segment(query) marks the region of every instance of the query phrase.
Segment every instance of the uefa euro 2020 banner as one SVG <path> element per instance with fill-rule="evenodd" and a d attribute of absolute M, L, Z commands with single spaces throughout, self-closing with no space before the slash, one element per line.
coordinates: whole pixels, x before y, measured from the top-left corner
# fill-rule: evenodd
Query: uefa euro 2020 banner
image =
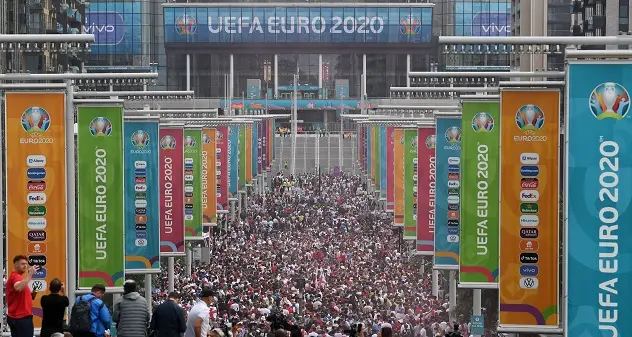
<path fill-rule="evenodd" d="M 250 44 L 321 43 L 330 44 L 377 43 L 381 44 L 396 43 L 431 43 L 433 7 L 429 6 L 404 7 L 398 6 L 372 7 L 333 7 L 329 6 L 289 7 L 276 6 L 264 7 L 233 6 L 229 7 L 202 6 L 190 7 L 183 7 L 179 4 L 166 4 L 163 10 L 165 43 L 223 43 Z"/>
<path fill-rule="evenodd" d="M 380 185 L 380 200 L 387 201 L 387 190 L 388 186 L 387 179 L 387 150 L 387 146 L 390 141 L 387 137 L 387 126 L 380 126 L 379 132 L 380 132 Z"/>
<path fill-rule="evenodd" d="M 5 134 L 6 158 L 12 158 L 6 162 L 7 191 L 6 208 L 7 223 L 12 225 L 6 227 L 6 235 L 7 255 L 11 258 L 17 255 L 27 255 L 29 264 L 42 266 L 38 272 L 34 274 L 28 285 L 32 291 L 37 291 L 37 296 L 33 302 L 33 321 L 36 328 L 41 327 L 43 313 L 39 298 L 48 293 L 48 286 L 54 278 L 59 278 L 62 282 L 66 282 L 66 251 L 67 247 L 66 226 L 66 172 L 65 143 L 65 94 L 61 92 L 5 92 L 6 129 Z"/>
<path fill-rule="evenodd" d="M 520 328 L 543 333 L 559 330 L 559 312 L 558 308 L 560 284 L 559 269 L 559 223 L 560 219 L 559 202 L 559 161 L 560 93 L 558 89 L 502 89 L 500 93 L 501 111 L 501 176 L 500 211 L 501 215 L 499 261 L 499 329 L 509 329 Z"/>
<path fill-rule="evenodd" d="M 229 149 L 228 137 L 229 131 L 229 127 L 225 126 L 218 126 L 216 129 L 216 164 L 217 186 L 217 210 L 227 212 L 229 204 L 229 155 L 228 157 Z"/>
<path fill-rule="evenodd" d="M 436 170 L 436 198 L 434 210 L 435 224 L 434 247 L 434 268 L 444 270 L 458 270 L 459 264 L 459 240 L 460 222 L 459 211 L 448 208 L 460 207 L 460 186 L 454 187 L 456 182 L 460 182 L 461 166 L 460 158 L 461 146 L 461 117 L 456 115 L 436 116 L 436 152 L 435 156 Z"/>
<path fill-rule="evenodd" d="M 160 195 L 160 248 L 161 256 L 170 257 L 185 255 L 184 248 L 185 233 L 184 230 L 184 182 L 183 178 L 184 170 L 184 144 L 183 125 L 165 124 L 160 126 L 159 132 L 160 140 L 160 163 L 159 167 Z"/>
<path fill-rule="evenodd" d="M 632 247 L 628 239 L 632 238 L 631 188 L 632 184 L 632 121 L 630 113 L 630 92 L 632 85 L 629 74 L 632 70 L 632 63 L 624 61 L 612 62 L 570 62 L 567 71 L 567 99 L 568 109 L 566 116 L 567 167 L 565 200 L 567 221 L 565 228 L 566 240 L 565 250 L 566 276 L 566 331 L 569 336 L 626 336 L 632 329 L 632 304 L 629 300 L 632 294 L 632 270 L 629 259 L 632 254 Z"/>
<path fill-rule="evenodd" d="M 160 234 L 159 221 L 160 215 L 159 192 L 159 140 L 158 136 L 159 128 L 158 120 L 145 117 L 135 117 L 131 119 L 126 119 L 124 125 L 124 145 L 125 149 L 124 162 L 124 172 L 125 186 L 124 190 L 125 208 L 125 272 L 138 274 L 155 273 L 160 272 Z"/>
<path fill-rule="evenodd" d="M 78 221 L 78 288 L 89 289 L 96 283 L 104 284 L 107 288 L 122 287 L 124 280 L 125 260 L 124 237 L 124 200 L 120 192 L 124 191 L 123 128 L 123 106 L 79 106 L 77 113 L 77 161 Z M 136 191 L 147 191 L 141 185 Z"/>
<path fill-rule="evenodd" d="M 394 212 L 394 171 L 394 132 L 394 126 L 388 126 L 386 130 L 386 163 L 387 185 L 387 195 L 386 212 Z M 356 133 L 356 138 L 358 138 L 359 133 Z"/>
<path fill-rule="evenodd" d="M 462 107 L 462 116 L 461 171 L 460 182 L 456 180 L 448 181 L 448 188 L 460 188 L 460 208 L 456 205 L 448 206 L 448 210 L 454 212 L 451 216 L 456 218 L 460 217 L 460 243 L 459 286 L 463 288 L 494 289 L 498 287 L 499 215 L 499 197 L 500 169 L 499 165 L 500 135 L 500 103 L 496 100 L 463 100 Z"/>
<path fill-rule="evenodd" d="M 239 140 L 240 126 L 236 125 L 232 125 L 228 127 L 228 170 L 229 174 L 228 178 L 229 192 L 229 200 L 237 200 L 238 194 L 239 172 Z"/>
<path fill-rule="evenodd" d="M 416 201 L 416 222 L 417 226 L 416 233 L 416 254 L 421 255 L 432 256 L 434 252 L 435 218 L 436 164 L 435 158 L 436 138 L 434 125 L 422 125 L 418 127 L 417 136 L 417 164 L 414 172 L 416 179 L 416 185 L 417 189 L 413 192 L 413 197 Z"/>
<path fill-rule="evenodd" d="M 212 226 L 216 224 L 217 204 L 217 154 L 216 156 L 217 142 L 216 129 L 212 128 L 204 128 L 202 132 L 201 172 L 202 204 L 202 210 L 203 226 Z"/>
<path fill-rule="evenodd" d="M 416 128 L 405 128 L 404 131 L 403 148 L 404 168 L 404 236 L 403 238 L 407 240 L 417 240 L 417 200 L 416 196 L 417 192 L 417 164 L 418 160 L 417 155 L 417 146 L 418 140 Z"/>
<path fill-rule="evenodd" d="M 405 206 L 404 191 L 404 184 L 405 180 L 404 175 L 405 170 L 404 159 L 404 129 L 397 127 L 393 131 L 393 155 L 394 159 L 393 170 L 394 183 L 393 190 L 394 216 L 394 226 L 403 227 L 404 225 L 404 210 Z"/>
<path fill-rule="evenodd" d="M 200 127 L 186 127 L 184 131 L 184 222 L 186 237 L 187 240 L 202 240 L 202 211 L 201 156 L 202 130 Z"/>

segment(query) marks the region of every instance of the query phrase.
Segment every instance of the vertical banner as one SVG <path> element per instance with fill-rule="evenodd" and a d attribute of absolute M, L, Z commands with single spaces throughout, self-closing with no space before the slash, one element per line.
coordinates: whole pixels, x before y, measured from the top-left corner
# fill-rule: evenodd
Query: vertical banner
<path fill-rule="evenodd" d="M 257 123 L 257 148 L 256 146 L 257 152 L 256 157 L 257 161 L 256 168 L 257 175 L 262 174 L 263 172 L 263 155 L 262 157 L 263 149 L 263 138 L 265 137 L 264 132 L 264 121 L 261 121 Z"/>
<path fill-rule="evenodd" d="M 368 173 L 370 177 L 370 181 L 372 185 L 375 185 L 375 173 L 376 159 L 374 155 L 375 147 L 375 140 L 376 136 L 375 127 L 370 125 L 366 127 L 369 129 L 369 136 L 367 152 L 368 158 Z"/>
<path fill-rule="evenodd" d="M 49 284 L 55 277 L 66 283 L 66 260 L 67 239 L 66 234 L 66 170 L 65 147 L 65 93 L 29 93 L 5 92 L 6 130 L 5 139 L 6 157 L 12 159 L 6 161 L 6 192 L 8 197 L 6 201 L 6 223 L 17 225 L 6 226 L 7 265 L 12 266 L 13 256 L 27 254 L 29 265 L 38 265 L 42 268 L 33 276 L 28 285 L 32 291 L 38 291 L 37 297 L 33 302 L 33 318 L 35 328 L 41 327 L 43 313 L 40 303 L 41 296 L 47 294 Z"/>
<path fill-rule="evenodd" d="M 380 150 L 380 196 L 380 200 L 385 201 L 387 200 L 387 155 L 386 151 L 389 140 L 387 138 L 387 126 L 380 126 L 379 133 L 380 131 L 380 144 L 379 142 Z"/>
<path fill-rule="evenodd" d="M 460 159 L 461 147 L 461 117 L 445 115 L 436 117 L 436 148 L 435 152 L 436 168 L 436 191 L 435 214 L 434 259 L 434 268 L 444 270 L 459 270 L 459 238 L 460 224 L 459 211 L 454 209 L 460 207 L 460 187 L 461 163 Z"/>
<path fill-rule="evenodd" d="M 417 188 L 412 197 L 417 200 L 416 235 L 416 251 L 418 255 L 432 256 L 434 252 L 435 218 L 435 199 L 436 183 L 435 179 L 436 171 L 435 153 L 436 141 L 434 126 L 431 125 L 427 126 L 423 125 L 418 128 L 417 151 Z M 420 147 L 419 144 L 425 144 Z"/>
<path fill-rule="evenodd" d="M 150 119 L 146 117 L 125 120 L 124 128 L 124 142 L 125 150 L 124 163 L 125 169 L 124 173 L 125 185 L 124 189 L 125 209 L 125 273 L 143 274 L 160 272 L 160 233 L 159 224 L 160 212 L 159 189 L 159 171 L 158 158 L 159 154 L 158 119 Z"/>
<path fill-rule="evenodd" d="M 238 149 L 237 153 L 238 155 L 238 179 L 237 177 L 238 185 L 238 190 L 243 191 L 247 182 L 247 173 L 246 169 L 247 163 L 246 159 L 247 153 L 247 143 L 246 139 L 247 127 L 246 125 L 241 125 L 238 129 Z"/>
<path fill-rule="evenodd" d="M 184 170 L 184 149 L 183 144 L 184 138 L 182 126 L 168 125 L 161 125 L 159 130 L 160 142 L 160 158 L 159 171 L 160 193 L 160 255 L 166 257 L 181 256 L 185 256 L 184 245 L 184 240 L 185 236 L 184 227 L 184 182 L 183 178 Z"/>
<path fill-rule="evenodd" d="M 267 171 L 270 172 L 272 168 L 272 164 L 274 160 L 275 156 L 275 132 L 274 128 L 275 120 L 270 118 L 267 122 L 267 135 L 266 148 L 267 148 L 266 152 L 268 157 L 267 162 Z"/>
<path fill-rule="evenodd" d="M 627 240 L 632 236 L 632 214 L 629 210 L 632 194 L 630 188 L 632 172 L 632 146 L 629 90 L 632 86 L 629 76 L 632 65 L 629 61 L 590 61 L 577 62 L 569 61 L 567 72 L 566 148 L 565 211 L 567 222 L 565 228 L 565 292 L 566 336 L 625 336 L 632 328 L 630 295 L 632 280 L 632 272 L 628 259 L 632 254 L 632 247 Z"/>
<path fill-rule="evenodd" d="M 560 279 L 559 274 L 559 139 L 560 117 L 560 92 L 556 89 L 546 89 L 516 90 L 504 89 L 500 91 L 501 111 L 501 172 L 502 180 L 500 196 L 501 204 L 501 214 L 499 278 L 499 297 L 500 301 L 499 328 L 528 327 L 530 331 L 544 331 L 558 328 L 559 321 L 558 308 Z"/>
<path fill-rule="evenodd" d="M 245 154 L 243 157 L 245 160 L 244 167 L 245 165 L 246 177 L 245 184 L 249 186 L 252 184 L 253 172 L 252 168 L 253 160 L 253 145 L 252 141 L 253 137 L 253 124 L 247 124 L 244 129 L 245 129 Z"/>
<path fill-rule="evenodd" d="M 417 240 L 417 187 L 417 175 L 418 169 L 417 146 L 418 139 L 417 134 L 417 129 L 404 129 L 404 143 L 403 145 L 404 153 L 404 229 L 403 238 L 407 240 Z"/>
<path fill-rule="evenodd" d="M 124 203 L 122 196 L 124 191 L 123 128 L 123 106 L 79 106 L 77 113 L 77 174 L 78 212 L 78 288 L 90 288 L 98 282 L 109 288 L 122 286 L 124 281 L 125 260 L 124 235 L 125 228 Z M 135 184 L 135 191 L 146 192 L 146 184 Z M 142 215 L 146 215 L 146 208 L 141 208 Z"/>
<path fill-rule="evenodd" d="M 217 211 L 228 211 L 229 205 L 229 163 L 229 159 L 228 152 L 229 154 L 228 139 L 229 127 L 223 126 L 218 126 L 216 129 L 216 160 L 217 194 L 216 192 L 217 200 Z"/>
<path fill-rule="evenodd" d="M 259 122 L 255 122 L 252 126 L 251 141 L 251 150 L 252 154 L 251 158 L 251 169 L 252 179 L 256 178 L 258 174 L 258 167 L 259 161 L 258 152 L 260 143 L 258 137 L 259 126 Z"/>
<path fill-rule="evenodd" d="M 381 183 L 381 126 L 374 126 L 375 132 L 375 137 L 373 141 L 373 156 L 375 159 L 374 173 L 375 185 L 375 190 L 377 193 L 377 197 L 380 198 L 381 188 L 382 188 Z"/>
<path fill-rule="evenodd" d="M 500 108 L 498 100 L 478 101 L 463 100 L 462 111 L 461 182 L 448 182 L 448 188 L 460 188 L 461 198 L 461 207 L 448 205 L 448 211 L 461 212 L 452 216 L 460 218 L 460 243 L 459 286 L 463 288 L 496 289 L 498 285 L 499 214 L 500 162 L 499 158 L 500 134 Z"/>
<path fill-rule="evenodd" d="M 202 240 L 202 194 L 201 171 L 201 155 L 202 129 L 198 127 L 186 127 L 184 131 L 184 215 L 185 239 L 190 240 Z"/>
<path fill-rule="evenodd" d="M 386 212 L 393 212 L 394 210 L 394 156 L 393 158 L 394 152 L 394 127 L 388 126 L 386 132 L 387 145 L 386 150 L 386 159 L 387 189 L 387 195 Z"/>
<path fill-rule="evenodd" d="M 228 171 L 229 199 L 236 200 L 238 191 L 239 165 L 239 133 L 240 127 L 236 125 L 232 125 L 228 127 Z"/>
<path fill-rule="evenodd" d="M 404 220 L 404 202 L 405 204 L 404 195 L 405 168 L 404 161 L 404 153 L 405 131 L 401 128 L 394 128 L 393 133 L 393 151 L 394 163 L 393 168 L 394 186 L 393 190 L 394 210 L 394 226 L 403 227 L 405 223 Z"/>
<path fill-rule="evenodd" d="M 202 226 L 213 226 L 216 224 L 217 204 L 217 177 L 216 173 L 217 169 L 217 163 L 216 148 L 217 138 L 216 129 L 208 128 L 203 128 L 202 133 L 201 172 L 202 202 Z"/>

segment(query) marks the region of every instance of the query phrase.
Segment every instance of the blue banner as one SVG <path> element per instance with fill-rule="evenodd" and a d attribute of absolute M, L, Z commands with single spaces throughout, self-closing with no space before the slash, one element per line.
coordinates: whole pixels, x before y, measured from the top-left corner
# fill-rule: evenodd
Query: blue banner
<path fill-rule="evenodd" d="M 630 95 L 628 89 L 632 89 L 632 81 L 629 74 L 632 70 L 632 64 L 628 62 L 596 62 L 574 63 L 569 63 L 567 85 L 568 109 L 566 115 L 567 164 L 566 197 L 567 215 L 565 251 L 567 274 L 564 278 L 567 284 L 566 305 L 566 332 L 568 336 L 621 336 L 632 330 L 632 304 L 628 299 L 632 297 L 632 247 L 629 243 L 632 236 L 632 212 L 630 208 L 632 200 L 632 122 L 629 113 Z"/>
<path fill-rule="evenodd" d="M 237 198 L 238 188 L 238 179 L 239 157 L 239 126 L 229 126 L 228 146 L 229 178 L 229 198 Z"/>
<path fill-rule="evenodd" d="M 377 178 L 380 179 L 380 200 L 387 200 L 387 163 L 386 159 L 387 153 L 387 141 L 386 126 L 380 126 L 379 130 L 380 134 L 380 145 L 379 143 L 380 149 L 380 159 L 379 157 L 380 163 L 380 177 Z"/>
<path fill-rule="evenodd" d="M 441 117 L 436 120 L 436 134 L 435 161 L 436 175 L 435 224 L 434 247 L 434 268 L 445 270 L 459 270 L 459 245 L 460 215 L 458 211 L 448 209 L 448 200 L 459 199 L 461 194 L 459 185 L 449 186 L 447 181 L 460 181 L 461 123 L 461 117 Z"/>
<path fill-rule="evenodd" d="M 431 43 L 432 29 L 432 6 L 406 7 L 393 6 L 385 7 L 276 7 L 184 7 L 181 3 L 176 6 L 165 6 L 163 10 L 165 43 L 311 43 L 427 43 Z"/>
<path fill-rule="evenodd" d="M 86 11 L 86 21 L 83 27 L 84 33 L 89 34 L 94 34 L 95 38 L 95 42 L 90 44 L 90 54 L 142 54 L 142 27 L 141 2 L 91 2 L 89 7 Z"/>
<path fill-rule="evenodd" d="M 458 1 L 455 3 L 454 36 L 511 36 L 511 2 L 507 1 L 495 2 L 474 2 L 470 0 L 468 1 Z"/>
<path fill-rule="evenodd" d="M 160 251 L 159 212 L 159 181 L 158 158 L 159 154 L 158 121 L 124 121 L 124 159 L 125 239 L 125 273 L 155 273 L 160 272 L 160 263 L 159 259 Z M 136 186 L 145 185 L 146 191 L 136 193 Z M 140 207 L 147 211 L 142 215 L 138 215 L 136 211 Z"/>
<path fill-rule="evenodd" d="M 252 124 L 251 147 L 252 151 L 252 155 L 251 164 L 252 170 L 251 170 L 253 179 L 254 178 L 256 178 L 258 174 L 258 140 L 259 122 L 255 122 Z"/>

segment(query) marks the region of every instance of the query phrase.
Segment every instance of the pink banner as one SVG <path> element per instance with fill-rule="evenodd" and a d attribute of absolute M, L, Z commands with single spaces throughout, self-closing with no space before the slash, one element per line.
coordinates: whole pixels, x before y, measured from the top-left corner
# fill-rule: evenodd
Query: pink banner
<path fill-rule="evenodd" d="M 217 167 L 217 207 L 218 211 L 225 210 L 227 211 L 229 206 L 229 194 L 228 187 L 229 189 L 228 178 L 229 173 L 228 170 L 228 126 L 218 126 L 216 129 L 216 137 L 217 155 L 216 159 Z"/>
<path fill-rule="evenodd" d="M 386 132 L 387 142 L 386 157 L 387 191 L 387 195 L 386 212 L 394 212 L 394 150 L 394 127 L 387 127 Z"/>
<path fill-rule="evenodd" d="M 275 135 L 274 124 L 274 119 L 268 119 L 266 122 L 266 137 L 267 135 L 266 144 L 266 169 L 269 173 L 271 170 L 272 162 L 274 159 L 273 150 L 274 152 L 274 139 Z"/>
<path fill-rule="evenodd" d="M 263 143 L 264 131 L 264 127 L 265 121 L 261 120 L 263 121 L 258 122 L 257 125 L 257 174 L 262 174 L 263 172 Z"/>
<path fill-rule="evenodd" d="M 435 176 L 436 167 L 435 158 L 435 148 L 436 140 L 434 127 L 418 128 L 418 144 L 417 148 L 418 162 L 417 192 L 417 233 L 416 250 L 418 255 L 427 255 L 432 256 L 434 252 L 435 205 L 435 189 L 436 185 Z"/>
<path fill-rule="evenodd" d="M 183 128 L 161 127 L 159 131 L 160 139 L 160 212 L 161 216 L 160 223 L 160 256 L 181 256 L 185 255 L 184 246 L 184 192 L 183 188 L 184 182 L 184 172 Z"/>
<path fill-rule="evenodd" d="M 359 147 L 360 163 L 362 170 L 366 172 L 366 162 L 365 164 L 366 158 L 366 140 L 365 127 L 363 126 L 359 126 L 359 133 L 357 134 L 361 135 L 360 141 L 359 143 Z"/>

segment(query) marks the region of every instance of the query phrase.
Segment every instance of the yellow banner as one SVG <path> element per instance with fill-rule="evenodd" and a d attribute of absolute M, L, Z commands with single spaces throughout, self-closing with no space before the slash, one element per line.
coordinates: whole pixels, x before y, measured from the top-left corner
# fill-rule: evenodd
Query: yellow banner
<path fill-rule="evenodd" d="M 404 153 L 403 155 L 404 148 L 403 144 L 404 140 L 404 130 L 396 127 L 393 132 L 393 146 L 394 168 L 393 177 L 394 175 L 394 226 L 404 226 Z"/>
<path fill-rule="evenodd" d="M 208 226 L 215 225 L 216 221 L 217 205 L 217 193 L 216 188 L 217 184 L 216 177 L 216 129 L 204 128 L 202 132 L 202 173 L 201 177 L 202 183 L 202 201 L 203 223 L 204 226 Z"/>
<path fill-rule="evenodd" d="M 7 223 L 12 225 L 7 226 L 6 238 L 8 258 L 7 273 L 13 270 L 13 258 L 17 255 L 26 255 L 31 265 L 41 266 L 40 270 L 29 283 L 29 287 L 38 294 L 33 303 L 34 324 L 36 328 L 41 327 L 42 310 L 40 303 L 41 296 L 48 293 L 48 286 L 55 277 L 66 282 L 66 249 L 67 245 L 66 230 L 66 190 L 65 125 L 64 113 L 65 109 L 65 93 L 6 93 L 6 138 L 7 174 Z"/>
<path fill-rule="evenodd" d="M 559 312 L 558 307 L 560 278 L 559 273 L 559 138 L 560 90 L 520 90 L 506 89 L 501 91 L 501 211 L 500 250 L 499 270 L 500 326 L 516 326 L 540 329 L 556 329 L 559 322 Z"/>

